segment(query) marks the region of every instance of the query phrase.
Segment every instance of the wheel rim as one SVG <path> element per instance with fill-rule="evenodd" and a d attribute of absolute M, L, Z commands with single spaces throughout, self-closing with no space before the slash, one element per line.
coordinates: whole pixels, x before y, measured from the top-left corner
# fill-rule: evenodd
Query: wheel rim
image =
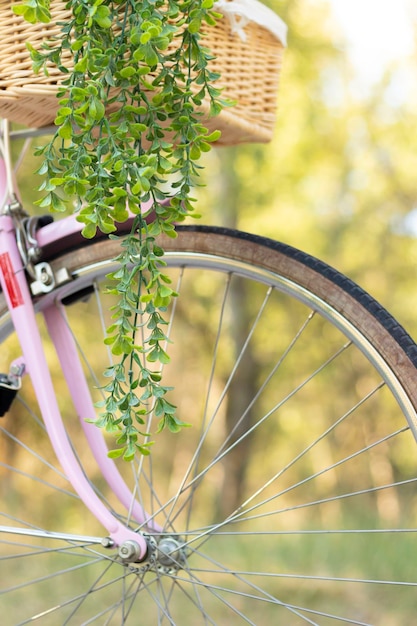
<path fill-rule="evenodd" d="M 415 579 L 406 564 L 391 554 L 389 548 L 403 555 L 412 554 L 415 466 L 414 437 L 379 375 L 383 374 L 412 426 L 415 412 L 393 373 L 365 339 L 358 336 L 367 359 L 351 344 L 358 339 L 357 331 L 331 308 L 299 286 L 268 271 L 204 254 L 167 254 L 179 290 L 172 331 L 172 363 L 165 373 L 178 390 L 179 410 L 187 415 L 204 415 L 190 428 L 176 436 L 158 435 L 152 459 L 137 459 L 132 490 L 153 518 L 163 526 L 163 534 L 152 538 L 155 547 L 150 562 L 121 564 L 116 553 L 91 544 L 52 542 L 56 552 L 42 553 L 53 576 L 55 568 L 66 572 L 68 593 L 38 597 L 39 609 L 19 606 L 19 592 L 29 593 L 26 586 L 4 595 L 12 604 L 12 625 L 39 614 L 39 623 L 137 623 L 214 624 L 226 622 L 263 624 L 271 618 L 286 623 L 402 623 L 411 612 Z M 72 492 L 58 471 L 49 469 L 49 460 L 35 460 L 48 476 L 35 481 L 58 499 L 78 501 L 57 488 Z M 255 364 L 256 394 L 242 398 L 233 388 L 240 372 Z M 19 483 L 27 451 L 18 445 L 12 482 L 22 490 L 17 506 L 12 502 L 9 510 L 18 512 L 28 488 Z M 9 550 L 15 558 L 1 565 L 26 561 L 16 554 L 40 552 L 43 540 L 19 541 Z M 250 279 L 250 293 L 244 293 L 249 312 L 245 330 L 237 329 L 233 313 L 242 303 L 242 281 Z M 236 412 L 241 399 L 245 407 L 231 429 L 226 426 L 226 402 L 233 393 Z M 105 489 L 85 453 L 78 452 L 88 472 L 116 510 L 117 502 Z M 80 522 L 68 522 L 63 511 L 53 523 L 54 530 L 79 531 Z M 245 472 L 238 506 L 234 501 L 231 472 Z M 96 263 L 79 272 L 80 285 L 105 270 Z M 70 572 L 90 572 L 82 589 L 77 590 Z M 36 588 L 52 584 L 49 575 L 35 574 Z M 347 334 L 347 340 L 326 323 L 330 320 Z M 233 457 L 250 455 L 244 469 Z M 88 535 L 101 534 L 87 519 Z M 18 572 L 11 588 L 22 584 L 22 574 Z M 204 331 L 206 336 L 199 349 L 194 342 Z M 15 426 L 7 421 L 9 443 Z M 135 528 L 126 511 L 117 511 Z M 245 370 L 242 380 L 248 386 L 251 378 Z M 29 436 L 31 448 L 41 437 Z M 322 402 L 313 399 L 312 384 Z M 398 597 L 406 598 L 398 611 Z M 383 420 L 375 418 L 385 407 Z M 214 360 L 206 358 L 207 345 Z M 155 481 L 155 491 L 150 491 L 149 482 Z M 402 455 L 408 460 L 398 468 Z M 70 506 L 68 516 L 77 518 Z M 146 605 L 146 618 L 139 617 Z M 295 294 L 302 304 L 292 302 Z M 251 284 L 255 275 L 260 285 Z M 66 296 L 73 287 L 61 291 Z M 203 399 L 201 389 L 209 390 Z"/>

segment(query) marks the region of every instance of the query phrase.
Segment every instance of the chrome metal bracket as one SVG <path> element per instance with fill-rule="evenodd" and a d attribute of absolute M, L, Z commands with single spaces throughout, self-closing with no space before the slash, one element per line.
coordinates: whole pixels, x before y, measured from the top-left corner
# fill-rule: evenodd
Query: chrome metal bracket
<path fill-rule="evenodd" d="M 30 288 L 33 296 L 38 296 L 42 294 L 48 293 L 58 286 L 62 285 L 71 281 L 72 277 L 66 268 L 61 268 L 54 273 L 49 263 L 45 262 L 41 262 L 33 266 L 34 276 L 34 280 L 30 283 Z"/>

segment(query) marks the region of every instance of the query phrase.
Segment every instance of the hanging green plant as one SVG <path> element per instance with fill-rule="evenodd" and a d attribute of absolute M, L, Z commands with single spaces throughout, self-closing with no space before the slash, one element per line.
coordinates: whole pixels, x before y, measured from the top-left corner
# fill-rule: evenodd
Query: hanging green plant
<path fill-rule="evenodd" d="M 134 216 L 130 236 L 120 241 L 119 270 L 109 277 L 110 291 L 117 297 L 106 339 L 118 362 L 104 372 L 108 380 L 97 425 L 115 433 L 118 447 L 109 454 L 131 459 L 137 450 L 148 454 L 149 440 L 145 425 L 153 414 L 158 418 L 160 430 L 166 427 L 175 432 L 185 425 L 177 416 L 160 373 L 168 360 L 164 314 L 175 293 L 165 272 L 164 253 L 157 241 L 160 234 L 176 237 L 175 224 L 190 216 L 196 216 L 192 194 L 201 174 L 200 156 L 215 143 L 226 145 L 271 141 L 275 123 L 278 85 L 286 33 L 285 23 L 257 0 L 195 0 L 4 0 L 0 2 L 0 115 L 14 122 L 38 128 L 55 122 L 57 128 L 50 141 L 37 151 L 44 159 L 39 171 L 43 178 L 40 206 L 55 211 L 76 210 L 85 237 L 94 237 L 98 229 L 110 237 L 117 237 L 116 224 Z M 227 98 L 223 97 L 217 81 L 220 74 Z M 215 59 L 208 48 L 215 49 Z"/>
<path fill-rule="evenodd" d="M 220 136 L 220 132 L 208 130 L 202 121 L 200 109 L 203 100 L 210 102 L 210 115 L 217 115 L 228 102 L 221 98 L 221 90 L 214 85 L 219 75 L 210 70 L 211 52 L 205 47 L 200 32 L 202 23 L 212 27 L 220 16 L 213 11 L 213 0 L 69 0 L 70 18 L 61 24 L 61 34 L 38 49 L 29 45 L 35 71 L 48 73 L 55 65 L 62 73 L 55 133 L 47 144 L 36 151 L 44 160 L 38 172 L 43 176 L 41 207 L 56 211 L 67 211 L 68 199 L 84 225 L 83 236 L 93 238 L 97 229 L 110 236 L 118 230 L 116 224 L 134 216 L 131 234 L 121 242 L 118 270 L 108 276 L 111 281 L 109 289 L 117 298 L 105 341 L 118 359 L 103 373 L 108 380 L 96 425 L 116 434 L 117 448 L 108 454 L 130 460 L 137 451 L 148 455 L 150 443 L 148 434 L 142 431 L 150 411 L 159 419 L 158 432 L 167 427 L 175 433 L 187 425 L 178 418 L 174 407 L 167 397 L 168 389 L 161 379 L 160 366 L 168 362 L 164 313 L 175 293 L 164 270 L 163 251 L 156 241 L 160 232 L 175 238 L 175 224 L 195 214 L 192 190 L 198 183 L 200 168 L 198 160 Z M 49 22 L 49 0 L 28 0 L 14 7 L 14 11 L 30 22 Z"/>

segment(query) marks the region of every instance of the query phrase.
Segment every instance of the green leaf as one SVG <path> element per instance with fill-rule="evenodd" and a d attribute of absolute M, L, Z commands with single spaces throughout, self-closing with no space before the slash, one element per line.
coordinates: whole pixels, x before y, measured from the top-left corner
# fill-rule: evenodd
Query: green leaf
<path fill-rule="evenodd" d="M 165 421 L 166 425 L 171 432 L 176 433 L 180 432 L 181 429 L 181 425 L 169 415 L 165 415 Z"/>
<path fill-rule="evenodd" d="M 54 186 L 54 187 L 63 185 L 66 179 L 62 177 L 59 178 L 55 177 L 53 178 L 51 178 L 49 182 Z"/>
<path fill-rule="evenodd" d="M 60 212 L 64 212 L 68 209 L 64 203 L 60 197 L 56 194 L 55 193 L 51 193 L 51 208 L 53 211 Z"/>
<path fill-rule="evenodd" d="M 41 200 L 37 201 L 36 202 L 37 205 L 42 208 L 48 208 L 51 206 L 52 202 L 52 195 L 50 192 L 48 195 L 44 196 Z"/>
<path fill-rule="evenodd" d="M 159 60 L 159 58 L 157 54 L 152 46 L 148 44 L 145 49 L 144 58 L 146 64 L 151 68 L 157 65 Z"/>
<path fill-rule="evenodd" d="M 147 360 L 150 362 L 155 362 L 159 360 L 160 349 L 157 347 L 156 346 L 147 356 Z"/>
<path fill-rule="evenodd" d="M 131 448 L 127 448 L 123 455 L 123 457 L 124 461 L 129 462 L 133 461 L 134 459 L 136 450 Z"/>
<path fill-rule="evenodd" d="M 118 159 L 113 165 L 113 171 L 118 172 L 119 172 L 122 170 L 124 163 L 125 162 L 121 159 Z"/>
<path fill-rule="evenodd" d="M 219 103 L 215 101 L 211 101 L 210 104 L 210 116 L 214 116 L 212 117 L 219 115 L 221 112 L 223 107 Z"/>
<path fill-rule="evenodd" d="M 128 66 L 123 68 L 120 70 L 120 75 L 124 78 L 129 78 L 135 75 L 136 74 L 136 70 L 132 66 Z"/>
<path fill-rule="evenodd" d="M 84 238 L 90 239 L 94 237 L 96 235 L 97 227 L 95 224 L 89 223 L 82 230 L 82 234 Z"/>
<path fill-rule="evenodd" d="M 160 347 L 158 359 L 160 363 L 164 364 L 168 364 L 170 362 L 170 358 L 168 354 L 161 348 Z"/>
<path fill-rule="evenodd" d="M 93 17 L 94 22 L 96 22 L 100 28 L 106 29 L 110 29 L 112 25 L 112 21 L 110 17 L 110 8 L 106 6 L 101 5 L 97 10 Z"/>
<path fill-rule="evenodd" d="M 220 130 L 216 130 L 214 131 L 208 135 L 205 136 L 205 141 L 211 143 L 219 140 L 221 136 L 221 132 Z"/>
<path fill-rule="evenodd" d="M 190 158 L 193 160 L 197 160 L 199 159 L 201 155 L 201 151 L 199 147 L 195 144 L 194 143 L 191 147 L 190 152 Z"/>
<path fill-rule="evenodd" d="M 112 459 L 119 458 L 124 454 L 124 449 L 122 448 L 117 449 L 109 450 L 107 456 Z"/>
<path fill-rule="evenodd" d="M 133 349 L 132 343 L 128 339 L 119 336 L 114 343 L 111 350 L 114 355 L 118 356 L 123 355 L 127 355 L 131 353 Z"/>
<path fill-rule="evenodd" d="M 133 27 L 130 33 L 130 41 L 132 45 L 136 47 L 140 44 L 141 40 L 142 31 L 139 26 L 134 26 L 136 27 Z"/>
<path fill-rule="evenodd" d="M 191 20 L 187 28 L 190 33 L 195 34 L 199 32 L 201 28 L 201 19 L 195 18 Z"/>
<path fill-rule="evenodd" d="M 60 107 L 57 112 L 57 116 L 61 116 L 66 117 L 72 114 L 72 108 L 68 106 L 64 107 Z"/>
<path fill-rule="evenodd" d="M 28 9 L 28 7 L 22 4 L 20 4 L 12 6 L 12 10 L 15 15 L 17 15 L 24 16 L 26 12 Z"/>
<path fill-rule="evenodd" d="M 74 100 L 79 101 L 83 101 L 86 97 L 88 95 L 88 91 L 85 89 L 79 87 L 73 86 L 71 89 L 71 95 Z"/>
<path fill-rule="evenodd" d="M 88 112 L 92 119 L 96 121 L 101 120 L 104 116 L 105 112 L 105 108 L 103 104 L 99 99 L 95 97 L 91 97 L 89 105 Z"/>
<path fill-rule="evenodd" d="M 59 128 L 58 133 L 58 134 L 61 138 L 65 139 L 69 139 L 72 137 L 73 133 L 72 126 L 70 121 L 67 117 L 65 121 Z"/>
<path fill-rule="evenodd" d="M 77 72 L 84 74 L 87 70 L 88 64 L 88 56 L 86 55 L 80 59 L 74 66 L 74 71 Z"/>
<path fill-rule="evenodd" d="M 42 164 L 35 172 L 36 174 L 43 175 L 47 173 L 48 171 L 48 163 L 45 159 Z"/>

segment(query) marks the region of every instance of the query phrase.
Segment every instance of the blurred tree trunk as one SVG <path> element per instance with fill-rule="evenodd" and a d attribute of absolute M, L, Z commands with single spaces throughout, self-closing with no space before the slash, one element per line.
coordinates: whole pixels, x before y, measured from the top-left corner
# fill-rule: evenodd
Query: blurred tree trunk
<path fill-rule="evenodd" d="M 251 343 L 245 347 L 245 353 L 228 388 L 225 431 L 232 434 L 227 445 L 231 446 L 245 434 L 253 425 L 255 417 L 250 407 L 257 390 L 258 367 Z M 217 224 L 231 228 L 238 228 L 241 187 L 241 178 L 237 171 L 235 156 L 237 151 L 228 149 L 217 153 L 220 161 L 219 176 L 216 180 L 218 195 L 217 207 L 213 207 Z M 224 475 L 218 513 L 224 516 L 233 512 L 242 502 L 245 491 L 246 471 L 250 458 L 253 436 L 243 438 L 224 458 Z M 229 331 L 233 348 L 233 362 L 236 363 L 250 331 L 251 319 L 248 308 L 250 295 L 247 288 L 247 281 L 235 276 L 231 283 L 229 294 L 229 302 L 232 313 Z"/>

